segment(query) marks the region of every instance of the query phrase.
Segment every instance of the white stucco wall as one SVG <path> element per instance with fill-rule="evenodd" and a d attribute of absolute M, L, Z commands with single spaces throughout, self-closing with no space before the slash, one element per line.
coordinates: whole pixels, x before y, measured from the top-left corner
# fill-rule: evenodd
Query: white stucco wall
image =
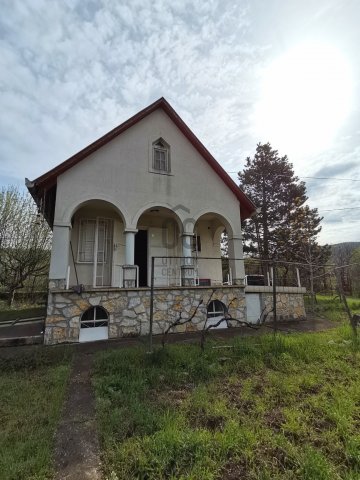
<path fill-rule="evenodd" d="M 79 204 L 90 199 L 103 199 L 116 205 L 123 214 L 127 228 L 137 228 L 137 220 L 142 212 L 151 205 L 167 206 L 172 209 L 178 205 L 183 205 L 190 213 L 178 208 L 178 215 L 184 220 L 189 217 L 193 219 L 206 212 L 216 212 L 226 217 L 236 234 L 240 234 L 240 223 L 239 202 L 235 196 L 162 110 L 157 110 L 69 170 L 58 178 L 55 224 L 68 223 Z M 167 175 L 149 172 L 152 153 L 152 143 L 161 136 L 171 146 L 171 174 Z"/>
<path fill-rule="evenodd" d="M 113 265 L 124 263 L 124 230 L 135 230 L 144 226 L 150 227 L 154 221 L 141 214 L 151 207 L 166 207 L 175 211 L 185 232 L 193 233 L 195 222 L 203 215 L 211 212 L 223 217 L 229 236 L 234 238 L 234 254 L 237 258 L 242 256 L 240 210 L 239 201 L 231 191 L 164 112 L 159 109 L 135 125 L 58 177 L 54 225 L 54 248 L 58 229 L 73 225 L 71 235 L 75 256 L 77 251 L 78 227 L 76 219 L 82 215 L 94 217 L 94 210 L 79 210 L 84 202 L 91 200 L 102 200 L 114 205 L 110 215 L 114 220 L 114 244 L 120 245 L 114 252 Z M 171 165 L 171 174 L 152 173 L 151 168 L 153 142 L 161 137 L 170 145 Z M 196 227 L 202 237 L 203 250 L 201 256 L 219 256 L 219 236 L 204 223 L 200 221 Z M 56 250 L 62 249 L 63 253 L 59 256 L 53 250 L 50 274 L 50 278 L 63 278 L 64 264 L 72 259 L 66 256 L 66 249 L 60 238 Z M 199 278 L 210 278 L 216 281 L 222 279 L 220 261 L 201 263 L 199 270 Z M 166 255 L 182 255 L 181 244 L 168 250 Z M 92 277 L 85 266 L 80 264 L 79 268 L 84 277 Z M 98 213 L 102 216 L 109 216 L 109 211 L 104 212 L 100 209 Z M 243 277 L 243 267 L 239 265 L 239 278 Z M 74 272 L 71 272 L 70 283 L 75 283 Z M 113 286 L 118 282 L 114 279 Z"/>

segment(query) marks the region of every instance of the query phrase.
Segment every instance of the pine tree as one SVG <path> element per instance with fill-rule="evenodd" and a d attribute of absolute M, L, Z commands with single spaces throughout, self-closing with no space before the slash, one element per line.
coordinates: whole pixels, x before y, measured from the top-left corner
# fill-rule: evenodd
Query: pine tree
<path fill-rule="evenodd" d="M 300 181 L 294 174 L 293 167 L 286 156 L 280 157 L 277 151 L 273 149 L 269 143 L 265 144 L 258 143 L 254 158 L 247 157 L 244 170 L 239 173 L 240 186 L 252 200 L 258 208 L 258 213 L 244 224 L 243 233 L 245 244 L 245 251 L 255 252 L 259 258 L 267 260 L 277 258 L 285 254 L 284 232 L 286 226 L 290 224 L 290 220 L 295 213 L 307 201 L 305 183 Z"/>
<path fill-rule="evenodd" d="M 288 262 L 297 262 L 302 264 L 303 278 L 312 293 L 314 292 L 314 277 L 328 260 L 330 256 L 330 246 L 320 246 L 316 240 L 321 228 L 322 217 L 320 217 L 317 210 L 304 205 L 307 199 L 305 183 L 295 176 L 292 164 L 288 160 L 287 156 L 279 157 L 278 152 L 268 144 L 258 144 L 254 158 L 247 157 L 244 172 L 239 172 L 240 186 L 258 207 L 258 213 L 246 222 L 243 227 L 243 234 L 245 243 L 244 251 L 252 254 L 262 260 L 276 260 Z M 279 273 L 281 281 L 285 286 L 289 271 L 289 264 L 284 263 Z"/>

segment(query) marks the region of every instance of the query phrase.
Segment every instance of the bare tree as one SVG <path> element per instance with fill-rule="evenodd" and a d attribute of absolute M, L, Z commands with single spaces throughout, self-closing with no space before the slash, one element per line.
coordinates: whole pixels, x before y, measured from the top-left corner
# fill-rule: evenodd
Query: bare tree
<path fill-rule="evenodd" d="M 25 281 L 31 277 L 38 277 L 47 273 L 49 266 L 51 231 L 38 212 L 30 196 L 15 187 L 7 187 L 0 190 L 0 283 L 6 290 L 8 294 L 8 305 L 12 305 L 14 298 L 15 291 L 23 287 Z"/>
<path fill-rule="evenodd" d="M 355 249 L 359 246 L 359 242 L 344 242 L 339 244 L 333 245 L 332 250 L 332 254 L 334 262 L 338 267 L 352 263 L 352 255 Z M 352 274 L 354 270 L 347 268 L 341 268 L 340 270 L 342 287 L 344 291 L 347 295 L 353 295 Z"/>

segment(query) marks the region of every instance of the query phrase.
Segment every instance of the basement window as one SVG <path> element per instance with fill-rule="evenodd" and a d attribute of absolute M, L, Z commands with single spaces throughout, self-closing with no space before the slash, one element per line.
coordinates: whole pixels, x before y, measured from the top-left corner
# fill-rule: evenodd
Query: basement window
<path fill-rule="evenodd" d="M 88 309 L 82 314 L 81 321 L 81 328 L 86 328 L 103 327 L 108 325 L 108 314 L 104 308 L 99 306 L 95 306 Z"/>
<path fill-rule="evenodd" d="M 225 317 L 227 311 L 226 307 L 222 302 L 218 300 L 213 300 L 215 301 L 211 301 L 208 307 L 207 313 L 207 317 L 209 318 L 220 317 Z"/>

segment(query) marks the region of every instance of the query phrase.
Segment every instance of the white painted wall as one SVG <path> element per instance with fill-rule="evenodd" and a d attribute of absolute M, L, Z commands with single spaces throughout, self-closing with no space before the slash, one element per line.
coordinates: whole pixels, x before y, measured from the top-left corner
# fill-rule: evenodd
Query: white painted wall
<path fill-rule="evenodd" d="M 63 174 L 58 179 L 54 229 L 59 225 L 69 225 L 74 213 L 84 201 L 96 199 L 108 201 L 116 207 L 123 220 L 122 224 L 116 218 L 114 243 L 118 243 L 122 247 L 115 252 L 114 263 L 122 262 L 123 248 L 124 242 L 121 233 L 125 229 L 136 229 L 142 212 L 152 206 L 164 206 L 175 210 L 187 231 L 192 232 L 195 220 L 205 213 L 214 212 L 225 217 L 231 227 L 233 235 L 241 238 L 240 208 L 238 200 L 230 190 L 163 111 L 159 109 Z M 171 174 L 167 175 L 151 172 L 149 167 L 152 159 L 152 143 L 161 136 L 171 147 Z M 51 268 L 54 278 L 63 267 L 64 258 L 53 253 Z M 207 240 L 205 234 L 204 239 L 207 255 L 216 249 Z M 75 220 L 72 236 L 74 245 L 77 241 L 76 222 Z M 214 263 L 212 276 L 222 278 Z M 54 237 L 54 247 L 58 243 Z"/>
<path fill-rule="evenodd" d="M 198 259 L 197 263 L 198 269 L 198 275 L 200 279 L 210 279 L 212 285 L 221 285 L 223 281 L 222 274 L 220 243 L 220 238 L 223 227 L 219 230 L 213 230 L 213 221 L 201 220 L 196 224 L 196 235 L 200 236 L 201 248 L 201 252 L 198 252 Z M 206 259 L 206 257 L 215 257 L 219 260 L 214 260 Z"/>
<path fill-rule="evenodd" d="M 57 199 L 55 213 L 55 224 L 59 222 L 69 222 L 72 214 L 79 204 L 88 199 L 101 199 L 109 201 L 118 207 L 125 217 L 127 228 L 136 228 L 136 222 L 141 213 L 151 204 L 168 206 L 173 208 L 180 203 L 190 210 L 190 214 L 179 210 L 179 216 L 184 219 L 188 217 L 197 217 L 199 213 L 212 211 L 222 213 L 228 219 L 236 233 L 240 232 L 239 204 L 236 197 L 183 135 L 162 110 L 157 110 L 134 126 L 63 174 L 58 178 Z M 152 150 L 152 142 L 161 136 L 168 142 L 171 148 L 171 175 L 166 175 L 149 172 Z"/>

